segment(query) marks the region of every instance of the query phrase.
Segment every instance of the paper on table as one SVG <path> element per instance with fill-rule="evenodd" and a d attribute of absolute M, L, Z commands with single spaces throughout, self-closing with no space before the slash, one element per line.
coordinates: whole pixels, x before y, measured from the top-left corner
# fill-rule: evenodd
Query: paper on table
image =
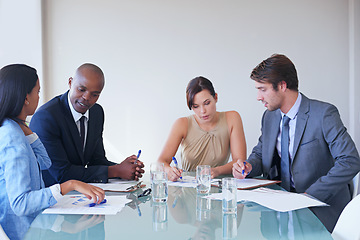
<path fill-rule="evenodd" d="M 281 181 L 263 179 L 259 179 L 247 178 L 245 179 L 236 179 L 237 184 L 237 188 L 242 190 L 254 188 L 258 187 L 271 185 L 277 183 Z M 219 187 L 219 180 L 222 180 L 220 179 L 213 179 L 213 181 L 212 185 L 215 186 Z"/>
<path fill-rule="evenodd" d="M 303 208 L 317 206 L 326 206 L 328 205 L 318 200 L 308 196 L 304 194 L 293 193 L 279 190 L 274 190 L 267 188 L 260 188 L 253 190 L 237 190 L 237 201 L 250 201 L 254 202 L 271 209 L 281 212 L 285 212 Z M 206 197 L 215 200 L 222 200 L 223 198 L 222 193 L 215 193 L 217 194 L 212 194 Z"/>
<path fill-rule="evenodd" d="M 181 180 L 180 178 L 179 181 L 173 182 L 172 181 L 168 181 L 168 186 L 186 187 L 191 187 L 196 188 L 197 184 L 196 178 L 193 176 L 183 176 Z"/>
<path fill-rule="evenodd" d="M 93 202 L 93 200 L 89 200 L 83 195 L 66 195 L 57 203 L 53 206 L 48 208 L 43 211 L 44 214 L 77 214 L 100 215 L 114 215 L 122 210 L 128 202 L 132 201 L 128 199 L 124 195 L 120 196 L 106 196 L 106 203 L 97 205 L 93 207 L 89 207 L 89 204 Z"/>
<path fill-rule="evenodd" d="M 274 184 L 280 181 L 271 180 L 257 179 L 237 179 L 237 185 L 238 189 L 247 189 Z M 174 182 L 169 181 L 168 184 L 169 186 L 186 187 L 191 187 L 196 188 L 197 184 L 196 177 L 192 176 L 183 176 L 183 179 L 178 181 Z M 219 180 L 222 180 L 220 179 L 212 179 L 211 184 L 213 186 L 219 186 Z"/>
<path fill-rule="evenodd" d="M 118 179 L 109 179 L 109 183 L 90 183 L 91 185 L 96 186 L 101 188 L 105 191 L 124 192 L 130 192 L 137 189 L 137 187 L 136 187 L 133 189 L 128 189 L 134 186 L 139 183 L 136 181 L 126 181 Z"/>

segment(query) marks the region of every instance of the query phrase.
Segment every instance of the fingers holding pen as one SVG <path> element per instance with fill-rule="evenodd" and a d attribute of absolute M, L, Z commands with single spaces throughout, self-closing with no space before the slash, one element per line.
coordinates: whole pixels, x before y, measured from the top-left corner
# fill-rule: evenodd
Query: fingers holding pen
<path fill-rule="evenodd" d="M 239 179 L 243 179 L 250 173 L 252 169 L 252 165 L 249 163 L 243 160 L 239 160 L 241 159 L 237 160 L 233 165 L 232 172 L 234 177 Z"/>

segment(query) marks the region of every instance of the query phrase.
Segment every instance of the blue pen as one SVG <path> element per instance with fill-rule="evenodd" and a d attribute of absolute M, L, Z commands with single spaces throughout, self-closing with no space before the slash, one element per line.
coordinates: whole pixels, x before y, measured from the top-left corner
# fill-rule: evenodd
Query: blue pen
<path fill-rule="evenodd" d="M 179 170 L 177 161 L 175 157 L 172 157 L 172 159 L 174 162 L 177 169 L 178 170 Z M 180 176 L 180 179 L 182 179 L 182 176 Z"/>
<path fill-rule="evenodd" d="M 242 170 L 242 175 L 244 175 L 245 171 L 245 170 L 246 169 Z M 246 161 L 243 162 L 245 168 L 246 165 Z"/>
<path fill-rule="evenodd" d="M 91 203 L 87 206 L 92 207 L 93 207 L 97 205 L 96 203 Z M 103 204 L 107 202 L 107 201 L 105 198 L 103 201 L 98 204 Z"/>
<path fill-rule="evenodd" d="M 139 150 L 137 156 L 137 157 L 134 163 L 135 165 L 137 163 L 139 156 L 140 158 L 141 150 Z"/>

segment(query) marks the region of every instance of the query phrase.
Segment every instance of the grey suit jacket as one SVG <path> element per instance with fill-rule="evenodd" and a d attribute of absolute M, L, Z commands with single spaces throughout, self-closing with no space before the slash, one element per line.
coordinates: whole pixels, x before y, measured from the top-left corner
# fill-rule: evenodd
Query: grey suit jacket
<path fill-rule="evenodd" d="M 294 141 L 293 158 L 291 166 L 291 171 L 295 186 L 296 191 L 300 193 L 305 192 L 330 205 L 330 207 L 314 208 L 314 212 L 323 222 L 329 231 L 332 231 L 338 217 L 345 206 L 351 199 L 351 192 L 349 185 L 354 177 L 360 170 L 360 161 L 358 153 L 354 143 L 348 133 L 341 120 L 337 108 L 331 104 L 315 100 L 311 100 L 303 95 L 297 118 Z M 274 111 L 270 111 L 266 110 L 262 119 L 262 134 L 247 161 L 252 165 L 253 169 L 249 176 L 250 177 L 262 175 L 269 179 L 275 179 L 279 177 L 279 172 L 274 163 L 274 156 L 278 154 L 275 147 L 280 126 L 281 114 L 279 109 Z M 330 218 L 322 220 L 317 209 L 318 209 Z"/>

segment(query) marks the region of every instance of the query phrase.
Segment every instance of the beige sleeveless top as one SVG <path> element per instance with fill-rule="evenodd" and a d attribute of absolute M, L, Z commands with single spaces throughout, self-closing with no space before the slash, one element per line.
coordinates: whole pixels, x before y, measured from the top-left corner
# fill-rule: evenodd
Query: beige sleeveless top
<path fill-rule="evenodd" d="M 210 131 L 206 131 L 200 128 L 193 115 L 187 117 L 188 121 L 188 129 L 186 138 L 182 142 L 181 147 L 181 151 L 182 169 L 188 171 L 195 171 L 198 165 L 210 165 L 211 167 L 215 167 L 223 165 L 227 163 L 229 158 L 230 152 L 230 138 L 226 119 L 225 112 L 220 112 L 219 116 L 219 120 L 215 128 Z"/>

